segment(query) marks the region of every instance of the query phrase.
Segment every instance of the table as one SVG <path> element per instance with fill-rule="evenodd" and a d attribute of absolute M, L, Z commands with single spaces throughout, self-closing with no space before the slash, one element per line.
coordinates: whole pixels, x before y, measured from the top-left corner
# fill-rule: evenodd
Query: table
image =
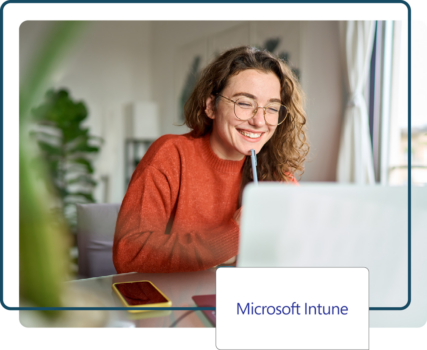
<path fill-rule="evenodd" d="M 97 299 L 93 299 L 100 302 L 107 307 L 124 307 L 111 287 L 113 283 L 120 282 L 148 280 L 152 282 L 157 287 L 172 301 L 172 307 L 197 307 L 192 298 L 193 295 L 215 294 L 215 286 L 216 268 L 212 268 L 204 271 L 173 273 L 130 273 L 100 277 L 97 277 L 67 282 L 67 285 L 92 293 Z M 118 310 L 116 311 L 102 311 L 109 320 L 107 323 L 106 328 L 114 329 L 118 328 L 143 329 L 156 329 L 160 328 L 183 329 L 214 329 L 213 325 L 211 324 L 202 311 L 177 310 L 148 311 L 140 313 L 131 313 L 127 311 Z M 95 305 L 86 304 L 85 306 L 99 307 L 99 304 Z"/>

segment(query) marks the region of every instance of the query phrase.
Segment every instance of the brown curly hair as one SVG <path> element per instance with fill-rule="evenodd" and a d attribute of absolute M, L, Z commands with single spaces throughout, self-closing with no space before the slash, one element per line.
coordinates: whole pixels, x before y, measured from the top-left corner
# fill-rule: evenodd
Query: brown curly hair
<path fill-rule="evenodd" d="M 200 137 L 212 131 L 213 120 L 208 117 L 205 112 L 207 98 L 212 97 L 215 107 L 218 100 L 217 96 L 227 85 L 230 78 L 242 71 L 249 69 L 254 69 L 264 72 L 272 72 L 279 78 L 281 89 L 281 96 L 282 104 L 286 106 L 288 113 L 286 120 L 278 126 L 270 140 L 265 144 L 257 156 L 257 173 L 259 181 L 288 181 L 297 173 L 302 174 L 304 170 L 304 162 L 309 151 L 309 147 L 305 130 L 306 116 L 303 106 L 304 102 L 304 94 L 297 79 L 285 62 L 267 51 L 247 46 L 243 46 L 228 50 L 220 55 L 203 70 L 191 95 L 184 107 L 185 123 L 192 131 L 193 136 Z M 253 180 L 250 157 L 247 156 L 243 169 L 241 192 L 247 183 Z"/>

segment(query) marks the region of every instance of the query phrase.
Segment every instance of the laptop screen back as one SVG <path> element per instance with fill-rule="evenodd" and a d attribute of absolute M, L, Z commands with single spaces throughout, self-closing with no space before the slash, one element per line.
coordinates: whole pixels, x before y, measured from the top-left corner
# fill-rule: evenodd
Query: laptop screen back
<path fill-rule="evenodd" d="M 257 186 L 249 185 L 244 192 L 238 267 L 367 267 L 370 272 L 370 307 L 401 307 L 408 302 L 408 193 L 406 187 L 398 187 L 310 184 L 298 186 L 275 183 L 262 183 Z"/>

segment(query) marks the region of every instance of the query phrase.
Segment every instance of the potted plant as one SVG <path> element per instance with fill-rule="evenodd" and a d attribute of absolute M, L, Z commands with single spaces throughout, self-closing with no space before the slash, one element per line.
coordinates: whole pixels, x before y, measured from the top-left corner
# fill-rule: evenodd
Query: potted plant
<path fill-rule="evenodd" d="M 75 203 L 90 203 L 95 202 L 93 192 L 96 182 L 93 177 L 94 170 L 93 163 L 94 156 L 99 152 L 102 139 L 91 135 L 88 127 L 82 126 L 88 115 L 85 103 L 81 101 L 74 101 L 66 89 L 47 90 L 43 103 L 37 107 L 33 108 L 31 112 L 34 128 L 31 134 L 36 138 L 40 151 L 40 156 L 46 161 L 51 185 L 47 188 L 53 188 L 60 200 L 59 206 L 55 209 L 62 212 L 73 232 L 76 225 Z"/>

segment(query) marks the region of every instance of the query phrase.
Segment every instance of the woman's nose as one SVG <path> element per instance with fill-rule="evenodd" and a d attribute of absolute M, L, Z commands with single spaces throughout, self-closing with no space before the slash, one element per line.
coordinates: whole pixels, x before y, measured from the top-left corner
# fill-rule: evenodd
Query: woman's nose
<path fill-rule="evenodd" d="M 258 127 L 262 126 L 265 124 L 264 113 L 264 109 L 259 107 L 256 112 L 253 118 L 252 118 L 248 121 L 250 125 Z"/>

